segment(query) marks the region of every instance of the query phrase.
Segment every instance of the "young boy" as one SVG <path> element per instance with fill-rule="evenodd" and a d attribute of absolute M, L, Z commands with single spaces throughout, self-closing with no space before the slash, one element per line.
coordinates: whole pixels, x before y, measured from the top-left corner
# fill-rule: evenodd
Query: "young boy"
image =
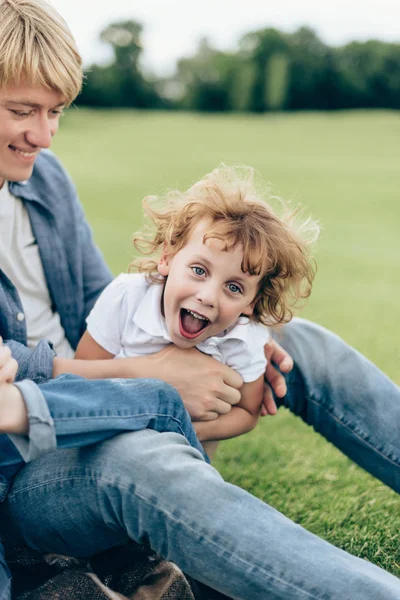
<path fill-rule="evenodd" d="M 152 209 L 147 200 L 144 205 L 155 226 L 150 238 L 138 233 L 134 240 L 136 247 L 146 254 L 153 253 L 136 263 L 140 273 L 120 276 L 105 289 L 87 319 L 87 329 L 77 349 L 76 359 L 93 359 L 122 358 L 152 354 L 172 343 L 182 349 L 196 347 L 231 367 L 242 376 L 241 401 L 228 413 L 210 422 L 196 423 L 195 428 L 201 442 L 215 441 L 239 435 L 254 428 L 261 410 L 266 362 L 264 347 L 271 337 L 267 325 L 275 327 L 291 319 L 291 307 L 298 299 L 309 296 L 314 270 L 309 247 L 318 234 L 318 225 L 309 219 L 301 221 L 298 210 L 291 210 L 286 205 L 283 217 L 279 218 L 264 200 L 265 194 L 257 190 L 252 168 L 237 169 L 223 166 L 207 175 L 185 192 L 169 192 L 158 211 Z M 78 362 L 74 373 L 93 375 L 93 368 Z"/>

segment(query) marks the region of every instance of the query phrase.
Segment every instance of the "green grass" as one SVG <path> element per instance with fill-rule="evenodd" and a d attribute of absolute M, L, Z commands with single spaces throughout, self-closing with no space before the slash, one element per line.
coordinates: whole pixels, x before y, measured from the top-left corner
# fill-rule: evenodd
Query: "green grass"
<path fill-rule="evenodd" d="M 73 177 L 100 246 L 115 273 L 125 270 L 132 256 L 130 236 L 141 224 L 141 199 L 147 194 L 161 193 L 166 188 L 187 186 L 221 162 L 250 164 L 258 169 L 280 195 L 306 205 L 324 227 L 317 250 L 318 270 L 313 295 L 303 315 L 332 329 L 365 354 L 399 384 L 398 323 L 400 319 L 399 235 L 400 213 L 400 114 L 395 112 L 310 113 L 301 115 L 223 116 L 173 113 L 76 111 L 72 108 L 62 123 L 62 130 L 55 140 L 54 147 Z M 400 519 L 400 501 L 394 493 L 357 467 L 300 421 L 283 410 L 278 417 L 263 420 L 251 434 L 221 444 L 215 464 L 225 478 L 247 489 L 310 530 L 337 545 L 400 575 L 399 533 Z"/>

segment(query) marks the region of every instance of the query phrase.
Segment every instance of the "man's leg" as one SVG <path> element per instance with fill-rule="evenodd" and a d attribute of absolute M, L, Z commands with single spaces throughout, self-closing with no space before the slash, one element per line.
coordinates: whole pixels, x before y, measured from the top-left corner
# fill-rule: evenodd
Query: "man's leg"
<path fill-rule="evenodd" d="M 0 600 L 10 600 L 11 596 L 11 576 L 8 568 L 5 561 L 4 555 L 4 551 L 2 546 L 0 543 Z"/>
<path fill-rule="evenodd" d="M 398 492 L 400 491 L 400 388 L 373 364 L 337 336 L 321 327 L 302 319 L 296 319 L 284 326 L 276 339 L 290 353 L 295 363 L 293 371 L 285 376 L 289 391 L 283 400 L 276 399 L 277 404 L 283 404 L 309 424 L 358 464 Z"/>
<path fill-rule="evenodd" d="M 328 598 L 332 600 L 400 600 L 400 581 L 372 564 L 345 553 L 293 523 L 274 509 L 237 487 L 224 482 L 215 469 L 200 458 L 198 454 L 181 435 L 144 430 L 139 432 L 123 434 L 94 446 L 78 450 L 57 450 L 25 466 L 16 476 L 8 497 L 0 506 L 0 532 L 18 542 L 25 542 L 35 550 L 85 556 L 118 544 L 130 537 L 138 542 L 148 542 L 155 551 L 180 566 L 184 572 L 235 599 L 248 600 L 306 600 Z"/>
<path fill-rule="evenodd" d="M 161 432 L 169 431 L 181 434 L 205 457 L 204 451 L 193 429 L 190 418 L 177 391 L 169 385 L 161 381 L 153 379 L 123 379 L 89 380 L 73 375 L 64 375 L 39 386 L 28 380 L 15 384 L 21 392 L 28 412 L 29 428 L 29 437 L 18 435 L 9 435 L 26 463 L 46 452 L 58 448 L 82 447 L 110 438 L 121 432 L 136 431 L 147 428 Z"/>

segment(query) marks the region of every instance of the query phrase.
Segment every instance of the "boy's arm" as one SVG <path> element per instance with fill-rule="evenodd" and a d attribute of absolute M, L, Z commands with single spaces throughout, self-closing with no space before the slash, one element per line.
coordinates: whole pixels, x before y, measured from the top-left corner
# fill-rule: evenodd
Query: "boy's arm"
<path fill-rule="evenodd" d="M 244 383 L 241 389 L 241 399 L 240 403 L 233 407 L 229 413 L 224 415 L 220 415 L 216 420 L 210 421 L 202 421 L 194 422 L 193 425 L 200 441 L 212 441 L 226 439 L 240 435 L 253 429 L 257 423 L 260 413 L 263 400 L 264 388 L 264 376 L 262 375 L 257 380 L 248 383 Z"/>
<path fill-rule="evenodd" d="M 106 350 L 96 342 L 90 334 L 86 331 L 83 335 L 78 345 L 74 359 L 64 359 L 60 357 L 55 357 L 53 364 L 53 378 L 63 373 L 70 373 L 90 379 L 97 379 L 112 378 L 120 376 L 118 369 L 117 361 L 112 360 L 115 356 Z"/>

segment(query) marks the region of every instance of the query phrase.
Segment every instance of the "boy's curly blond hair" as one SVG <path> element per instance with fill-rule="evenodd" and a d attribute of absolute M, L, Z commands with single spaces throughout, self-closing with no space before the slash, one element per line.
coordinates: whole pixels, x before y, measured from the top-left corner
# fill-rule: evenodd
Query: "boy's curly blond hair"
<path fill-rule="evenodd" d="M 256 184 L 256 173 L 251 167 L 230 167 L 223 165 L 207 175 L 185 192 L 171 191 L 162 198 L 146 197 L 143 202 L 145 212 L 152 222 L 152 227 L 133 235 L 134 246 L 144 257 L 133 261 L 130 267 L 148 275 L 152 281 L 161 281 L 157 271 L 158 258 L 165 249 L 172 258 L 186 243 L 194 227 L 202 220 L 207 220 L 209 224 L 204 240 L 216 238 L 224 242 L 224 250 L 228 251 L 239 245 L 243 250 L 242 270 L 252 275 L 261 276 L 252 319 L 268 325 L 275 325 L 287 322 L 294 316 L 292 309 L 299 300 L 309 297 L 316 267 L 309 249 L 320 233 L 318 224 L 310 218 L 304 218 L 302 208 L 291 208 L 289 204 L 260 189 Z M 280 204 L 279 216 L 267 200 Z M 152 208 L 156 203 L 160 205 L 160 209 Z"/>

